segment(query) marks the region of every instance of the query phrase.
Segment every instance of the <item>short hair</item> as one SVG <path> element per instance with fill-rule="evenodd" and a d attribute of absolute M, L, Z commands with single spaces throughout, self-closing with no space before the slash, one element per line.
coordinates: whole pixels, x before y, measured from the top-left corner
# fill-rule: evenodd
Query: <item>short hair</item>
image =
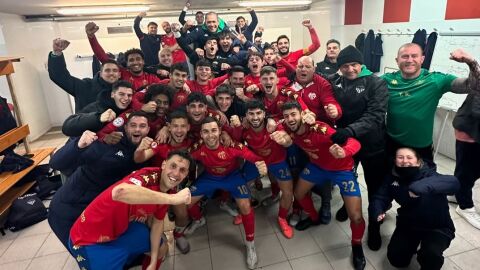
<path fill-rule="evenodd" d="M 149 26 L 153 25 L 157 27 L 158 27 L 158 24 L 154 22 L 149 22 L 147 26 L 147 27 L 151 27 Z"/>
<path fill-rule="evenodd" d="M 270 44 L 271 47 L 273 44 L 277 44 L 279 42 L 275 41 L 272 41 Z M 288 40 L 288 37 L 287 38 Z M 273 48 L 273 47 L 272 46 L 272 48 Z"/>
<path fill-rule="evenodd" d="M 195 65 L 195 70 L 198 67 L 202 66 L 207 67 L 213 68 L 212 67 L 212 66 L 211 62 L 205 59 L 201 59 L 197 61 Z"/>
<path fill-rule="evenodd" d="M 189 118 L 186 112 L 183 110 L 178 109 L 170 113 L 168 118 L 171 122 L 174 119 L 186 119 L 188 123 L 189 119 Z"/>
<path fill-rule="evenodd" d="M 264 53 L 266 50 L 273 50 L 274 52 L 274 48 L 270 45 L 273 43 L 269 44 L 269 45 L 264 47 L 263 49 Z"/>
<path fill-rule="evenodd" d="M 114 83 L 113 82 L 112 88 L 112 92 L 116 92 L 120 87 L 128 88 L 132 89 L 132 93 L 133 91 L 133 87 L 132 83 L 129 82 L 124 80 L 120 80 Z"/>
<path fill-rule="evenodd" d="M 238 72 L 245 73 L 245 71 L 244 67 L 239 65 L 236 65 L 232 67 L 228 72 L 229 76 L 231 76 L 234 72 Z"/>
<path fill-rule="evenodd" d="M 419 152 L 414 149 L 410 147 L 400 147 L 394 152 L 396 153 L 401 149 L 407 149 L 414 153 L 414 155 L 417 159 L 417 160 L 421 161 L 422 159 L 419 153 Z"/>
<path fill-rule="evenodd" d="M 246 20 L 245 19 L 243 16 L 239 16 L 236 18 L 236 22 L 237 21 L 240 19 Z"/>
<path fill-rule="evenodd" d="M 227 31 L 229 30 L 225 30 L 221 32 L 218 35 L 218 39 L 222 39 L 226 37 L 231 37 L 229 38 L 233 39 L 231 32 Z"/>
<path fill-rule="evenodd" d="M 256 109 L 259 109 L 265 112 L 266 110 L 264 103 L 257 99 L 253 99 L 248 101 L 245 103 L 245 111 Z"/>
<path fill-rule="evenodd" d="M 119 69 L 120 67 L 120 66 L 118 62 L 116 60 L 112 59 L 109 59 L 105 61 L 101 64 L 101 70 L 104 70 L 102 69 L 106 66 L 105 65 L 109 64 L 113 64 L 117 66 Z"/>
<path fill-rule="evenodd" d="M 204 126 L 202 125 L 210 123 L 214 122 L 217 123 L 217 124 L 220 128 L 220 125 L 216 119 L 212 117 L 208 116 L 209 117 L 204 118 L 202 122 L 201 121 L 201 126 Z"/>
<path fill-rule="evenodd" d="M 273 74 L 277 75 L 277 71 L 274 67 L 270 66 L 266 66 L 262 67 L 262 68 L 260 72 L 260 76 L 262 76 L 266 74 L 268 74 L 275 73 Z"/>
<path fill-rule="evenodd" d="M 260 57 L 263 61 L 263 54 L 259 52 L 252 51 L 250 52 L 249 53 L 247 57 L 247 61 L 249 61 L 251 57 L 256 56 Z"/>
<path fill-rule="evenodd" d="M 194 14 L 196 15 L 200 14 L 204 15 L 205 14 L 201 11 L 198 11 Z"/>
<path fill-rule="evenodd" d="M 285 103 L 281 106 L 282 112 L 283 112 L 290 109 L 298 109 L 301 113 L 302 109 L 302 108 L 300 104 L 296 101 L 289 101 Z"/>
<path fill-rule="evenodd" d="M 135 111 L 131 113 L 128 116 L 126 123 L 127 125 L 133 118 L 134 117 L 143 117 L 147 119 L 147 123 L 149 118 L 147 113 L 143 111 Z"/>
<path fill-rule="evenodd" d="M 211 11 L 207 13 L 206 12 L 205 17 L 209 15 L 215 15 L 217 18 L 218 21 L 218 14 L 215 12 Z"/>
<path fill-rule="evenodd" d="M 203 103 L 207 105 L 208 103 L 206 96 L 203 93 L 199 92 L 193 92 L 191 93 L 190 93 L 187 99 L 187 105 L 189 105 L 194 102 L 198 102 Z"/>
<path fill-rule="evenodd" d="M 290 42 L 290 38 L 289 40 L 288 36 L 284 35 L 280 35 L 277 39 L 276 43 L 278 43 L 280 39 L 285 39 L 283 38 L 287 39 L 288 42 Z"/>
<path fill-rule="evenodd" d="M 233 97 L 235 96 L 235 90 L 233 86 L 228 84 L 222 84 L 216 88 L 215 96 L 217 96 L 221 94 L 227 94 Z"/>
<path fill-rule="evenodd" d="M 168 99 L 170 106 L 172 102 L 172 98 L 171 94 L 174 90 L 173 88 L 167 85 L 161 84 L 153 84 L 148 87 L 147 88 L 146 93 L 144 97 L 144 103 L 146 103 L 153 100 L 154 97 L 160 95 L 165 95 Z"/>
<path fill-rule="evenodd" d="M 209 41 L 211 40 L 215 40 L 218 44 L 219 41 L 219 37 L 216 35 L 213 35 L 206 37 L 205 44 Z"/>
<path fill-rule="evenodd" d="M 334 43 L 338 44 L 339 48 L 340 46 L 341 45 L 339 41 L 335 39 L 331 39 L 327 41 L 326 46 L 330 45 L 328 44 Z"/>
<path fill-rule="evenodd" d="M 128 50 L 124 53 L 125 55 L 125 59 L 128 63 L 128 59 L 129 55 L 134 54 L 138 54 L 143 58 L 141 59 L 145 59 L 143 52 L 139 49 L 137 48 L 133 48 Z"/>
<path fill-rule="evenodd" d="M 192 157 L 189 152 L 185 150 L 180 150 L 179 149 L 170 151 L 169 152 L 166 159 L 167 160 L 171 159 L 174 156 L 180 156 L 180 157 L 189 161 L 189 172 L 193 172 L 195 170 L 196 164 L 195 160 Z M 184 180 L 186 179 L 182 179 L 182 181 Z M 187 176 L 186 178 L 188 178 Z"/>
<path fill-rule="evenodd" d="M 182 63 L 175 63 L 171 65 L 170 70 L 170 74 L 174 74 L 172 73 L 176 70 L 182 72 L 186 72 L 188 75 L 189 71 L 188 66 L 186 64 Z"/>
<path fill-rule="evenodd" d="M 424 53 L 422 48 L 419 44 L 415 43 L 406 43 L 402 45 L 401 45 L 398 50 L 397 53 L 397 57 L 399 53 L 403 48 L 410 47 L 418 47 L 420 50 L 423 56 L 423 52 Z"/>

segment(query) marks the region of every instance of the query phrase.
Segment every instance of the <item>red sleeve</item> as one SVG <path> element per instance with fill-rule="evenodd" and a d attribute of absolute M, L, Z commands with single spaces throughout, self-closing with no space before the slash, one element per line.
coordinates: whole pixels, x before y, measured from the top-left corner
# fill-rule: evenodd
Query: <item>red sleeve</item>
<path fill-rule="evenodd" d="M 280 77 L 286 77 L 296 72 L 296 68 L 284 59 L 282 58 L 279 62 L 282 68 L 278 69 L 277 72 L 277 76 Z"/>
<path fill-rule="evenodd" d="M 158 156 L 162 159 L 165 160 L 167 157 L 169 152 L 169 148 L 167 144 L 159 144 L 161 145 L 157 145 L 154 149 L 153 147 L 152 150 L 154 154 L 154 156 Z"/>
<path fill-rule="evenodd" d="M 221 84 L 227 79 L 229 78 L 229 75 L 227 74 L 224 75 L 216 78 L 211 79 L 209 82 L 209 88 L 213 88 L 214 89 Z"/>
<path fill-rule="evenodd" d="M 236 128 L 230 127 L 231 133 L 228 134 L 232 137 L 232 139 L 238 142 L 243 142 L 243 130 L 244 130 L 243 126 L 238 126 L 240 127 L 234 127 Z"/>
<path fill-rule="evenodd" d="M 252 163 L 253 163 L 264 160 L 258 156 L 252 152 L 252 151 L 242 144 L 238 143 L 240 144 L 236 144 L 234 147 L 230 148 L 234 153 L 237 157 L 242 157 L 246 160 Z"/>
<path fill-rule="evenodd" d="M 161 80 L 155 75 L 151 74 L 147 74 L 149 78 L 148 79 L 149 84 L 157 84 L 161 82 Z"/>
<path fill-rule="evenodd" d="M 325 105 L 331 104 L 335 105 L 338 111 L 338 115 L 336 119 L 340 119 L 342 115 L 342 109 L 340 105 L 336 100 L 334 96 L 331 84 L 326 80 L 319 75 L 315 74 L 314 75 L 314 81 L 320 85 L 320 99 L 324 107 Z"/>
<path fill-rule="evenodd" d="M 360 142 L 354 138 L 350 137 L 351 138 L 348 138 L 344 146 L 342 146 L 346 154 L 346 157 L 351 157 L 357 153 L 360 150 L 361 146 Z"/>
<path fill-rule="evenodd" d="M 108 55 L 106 53 L 99 43 L 95 35 L 92 37 L 88 37 L 89 42 L 93 51 L 95 56 L 96 56 L 101 63 L 103 63 L 109 59 Z"/>
<path fill-rule="evenodd" d="M 131 104 L 131 106 L 134 111 L 138 111 L 141 110 L 141 109 L 144 104 L 145 90 L 141 90 L 143 91 L 136 92 L 133 96 Z"/>
<path fill-rule="evenodd" d="M 103 127 L 100 131 L 97 132 L 98 139 L 103 142 L 104 137 L 110 133 L 118 131 L 118 128 L 122 127 L 126 122 L 127 118 L 126 114 L 125 112 L 121 114 L 116 118 Z"/>
<path fill-rule="evenodd" d="M 166 79 L 161 80 L 157 83 L 165 85 L 169 83 L 170 81 L 171 80 L 167 78 L 168 79 Z"/>
<path fill-rule="evenodd" d="M 309 55 L 313 53 L 319 48 L 320 48 L 320 42 L 317 34 L 314 28 L 313 27 L 309 29 L 309 30 L 312 42 L 305 50 L 304 48 L 304 55 Z"/>

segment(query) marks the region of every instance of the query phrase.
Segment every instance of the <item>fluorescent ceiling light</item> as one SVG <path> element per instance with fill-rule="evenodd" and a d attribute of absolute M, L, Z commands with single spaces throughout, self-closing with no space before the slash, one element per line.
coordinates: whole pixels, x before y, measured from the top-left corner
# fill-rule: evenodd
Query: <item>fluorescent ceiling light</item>
<path fill-rule="evenodd" d="M 313 2 L 310 0 L 303 0 L 305 1 L 299 0 L 294 0 L 290 1 L 244 1 L 238 2 L 239 6 L 246 7 L 262 7 L 281 6 L 294 6 L 309 5 Z"/>
<path fill-rule="evenodd" d="M 77 15 L 100 14 L 122 13 L 145 12 L 151 8 L 149 6 L 137 5 L 127 5 L 123 6 L 95 6 L 73 7 L 69 7 L 61 8 L 57 9 L 57 13 L 63 15 Z"/>

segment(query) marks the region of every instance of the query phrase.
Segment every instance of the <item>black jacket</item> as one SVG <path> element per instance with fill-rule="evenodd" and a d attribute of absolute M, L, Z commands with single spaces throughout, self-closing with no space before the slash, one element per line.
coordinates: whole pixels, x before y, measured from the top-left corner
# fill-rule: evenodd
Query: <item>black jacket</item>
<path fill-rule="evenodd" d="M 468 94 L 466 99 L 462 105 L 459 109 L 453 121 L 454 128 L 464 132 L 473 138 L 475 142 L 480 143 L 480 91 L 473 91 L 469 94 Z"/>
<path fill-rule="evenodd" d="M 383 184 L 378 190 L 369 206 L 369 216 L 376 218 L 387 210 L 389 205 L 393 199 L 401 206 L 397 211 L 397 226 L 404 226 L 418 230 L 438 230 L 443 232 L 453 239 L 455 228 L 450 216 L 448 203 L 446 195 L 452 195 L 459 189 L 460 185 L 456 177 L 451 175 L 441 175 L 436 172 L 436 166 L 432 163 L 424 163 L 418 173 L 410 183 L 401 182 L 394 169 L 386 178 Z M 418 198 L 412 198 L 409 194 L 409 190 L 418 196 Z"/>
<path fill-rule="evenodd" d="M 160 50 L 161 44 L 161 35 L 155 34 L 155 35 L 143 33 L 140 28 L 140 24 L 142 17 L 137 16 L 134 21 L 134 29 L 137 36 L 140 42 L 140 47 L 144 55 L 145 66 L 157 65 L 159 63 L 158 54 Z"/>
<path fill-rule="evenodd" d="M 339 68 L 337 64 L 338 63 L 332 63 L 325 55 L 324 61 L 320 62 L 316 64 L 316 68 L 315 72 L 320 75 L 326 77 L 329 75 L 335 74 L 338 70 Z"/>
<path fill-rule="evenodd" d="M 73 96 L 75 100 L 75 113 L 80 111 L 89 104 L 95 101 L 99 93 L 105 91 L 109 93 L 112 88 L 112 84 L 105 82 L 97 73 L 92 79 L 88 78 L 80 79 L 71 75 L 67 69 L 65 61 L 64 55 L 56 56 L 49 52 L 48 61 L 48 70 L 50 79 L 57 85 L 69 94 Z"/>
<path fill-rule="evenodd" d="M 335 97 L 342 108 L 342 116 L 336 123 L 338 128 L 346 128 L 352 133 L 355 138 L 359 140 L 362 146 L 361 150 L 358 154 L 360 158 L 372 156 L 385 150 L 385 118 L 388 101 L 388 91 L 385 81 L 374 75 L 367 75 L 372 73 L 364 68 L 361 74 L 367 74 L 352 81 L 348 80 L 341 76 L 332 82 L 332 86 Z"/>
<path fill-rule="evenodd" d="M 111 91 L 105 92 L 99 94 L 96 102 L 90 104 L 77 113 L 68 117 L 64 122 L 62 126 L 62 131 L 65 135 L 73 137 L 81 136 L 84 131 L 89 130 L 94 132 L 98 131 L 103 128 L 104 124 L 100 120 L 100 115 L 108 109 L 112 109 L 118 117 L 121 113 L 126 110 L 120 110 L 116 105 L 114 101 L 111 97 Z"/>
<path fill-rule="evenodd" d="M 237 32 L 243 34 L 247 40 L 253 42 L 253 32 L 255 29 L 258 23 L 258 19 L 254 10 L 252 10 L 249 12 L 252 18 L 252 20 L 250 24 L 246 25 L 242 28 L 240 29 L 237 24 L 235 27 L 235 28 Z"/>

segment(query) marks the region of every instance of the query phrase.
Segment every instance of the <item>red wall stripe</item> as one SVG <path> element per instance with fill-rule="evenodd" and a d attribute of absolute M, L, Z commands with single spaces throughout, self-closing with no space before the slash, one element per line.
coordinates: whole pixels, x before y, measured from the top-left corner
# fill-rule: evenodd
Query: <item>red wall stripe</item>
<path fill-rule="evenodd" d="M 404 22 L 409 22 L 410 18 L 411 2 L 411 0 L 385 0 L 384 5 L 383 23 Z"/>
<path fill-rule="evenodd" d="M 480 4 L 478 0 L 447 0 L 447 4 L 445 16 L 445 20 L 464 19 L 469 19 L 480 18 Z"/>
<path fill-rule="evenodd" d="M 361 24 L 362 22 L 363 1 L 364 0 L 345 0 L 345 17 L 344 24 L 346 25 Z"/>

